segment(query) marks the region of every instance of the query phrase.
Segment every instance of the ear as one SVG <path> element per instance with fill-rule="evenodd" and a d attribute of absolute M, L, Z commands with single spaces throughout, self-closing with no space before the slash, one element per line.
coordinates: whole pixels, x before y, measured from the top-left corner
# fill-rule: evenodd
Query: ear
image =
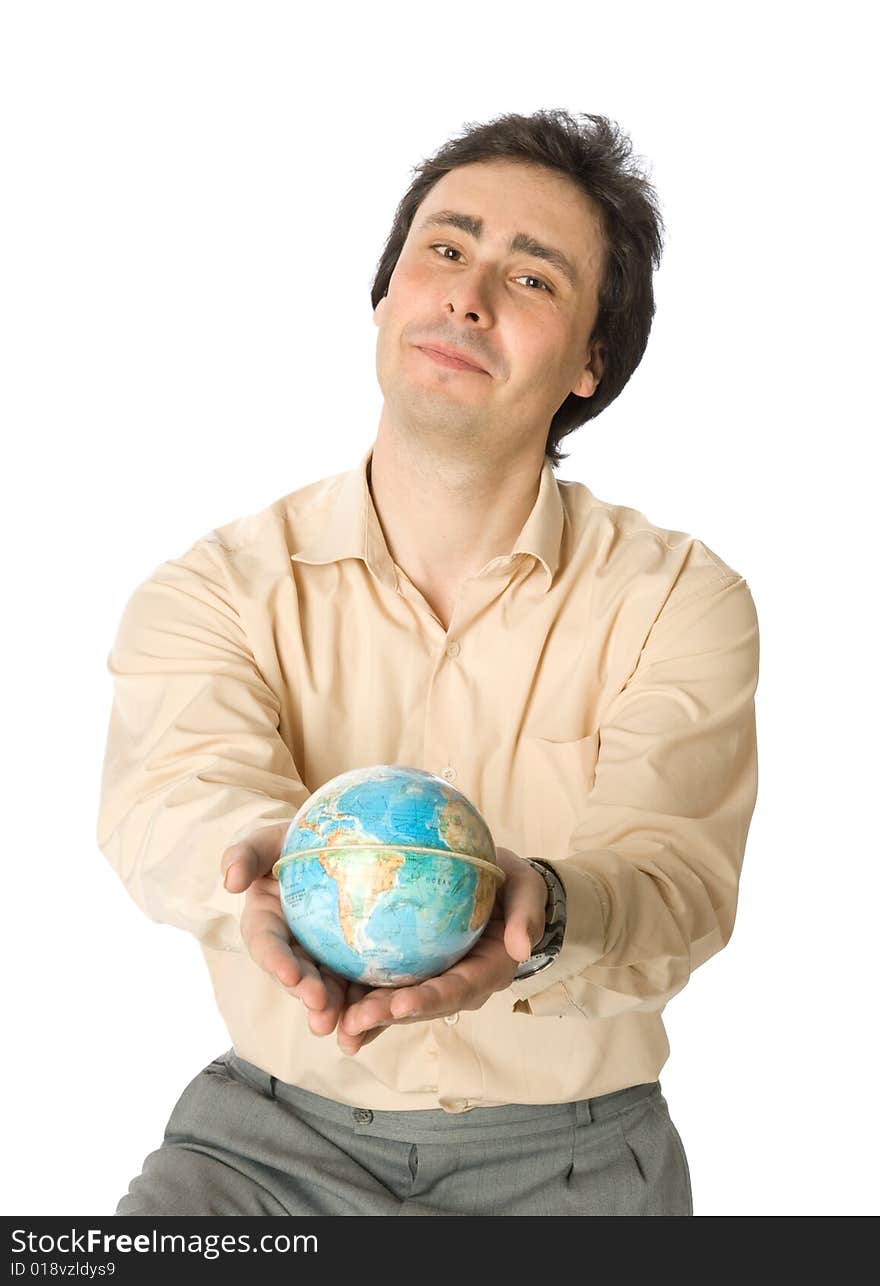
<path fill-rule="evenodd" d="M 571 391 L 576 395 L 587 398 L 593 395 L 601 380 L 604 370 L 605 346 L 602 341 L 595 341 L 590 348 L 587 361 L 581 371 Z"/>
<path fill-rule="evenodd" d="M 385 295 L 378 302 L 373 312 L 373 318 L 374 324 L 378 326 L 381 324 L 382 314 L 384 310 L 382 306 L 386 303 L 387 295 Z"/>

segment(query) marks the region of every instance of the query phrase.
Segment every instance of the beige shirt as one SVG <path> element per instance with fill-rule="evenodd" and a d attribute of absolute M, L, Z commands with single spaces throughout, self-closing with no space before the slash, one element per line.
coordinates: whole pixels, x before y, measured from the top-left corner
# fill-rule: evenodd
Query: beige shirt
<path fill-rule="evenodd" d="M 114 683 L 97 828 L 97 843 L 145 914 L 197 936 L 236 1052 L 280 1079 L 348 1104 L 376 1109 L 443 1109 L 457 1114 L 477 1106 L 572 1101 L 656 1079 L 670 1052 L 661 1013 L 696 968 L 726 944 L 733 929 L 742 860 L 757 793 L 755 706 L 760 642 L 755 607 L 747 582 L 695 537 L 657 527 L 637 510 L 601 501 L 582 483 L 559 480 L 545 459 L 537 500 L 510 554 L 493 559 L 460 586 L 448 631 L 388 552 L 366 479 L 372 445 L 357 468 L 317 481 L 202 537 L 183 556 L 164 562 L 129 596 L 107 664 Z M 552 966 L 495 994 L 477 1011 L 389 1028 L 352 1058 L 341 1053 L 334 1037 L 311 1034 L 302 1004 L 250 960 L 238 930 L 244 895 L 225 892 L 219 866 L 224 849 L 262 823 L 292 818 L 308 795 L 341 771 L 376 764 L 408 765 L 438 773 L 465 793 L 485 817 L 497 845 L 553 863 L 567 891 L 567 923 L 562 951 Z"/>

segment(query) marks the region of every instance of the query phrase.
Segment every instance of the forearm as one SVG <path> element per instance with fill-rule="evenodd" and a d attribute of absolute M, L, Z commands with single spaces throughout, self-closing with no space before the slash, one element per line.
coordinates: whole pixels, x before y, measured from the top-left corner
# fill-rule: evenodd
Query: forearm
<path fill-rule="evenodd" d="M 260 824 L 293 817 L 308 793 L 279 731 L 280 702 L 266 684 L 250 652 L 224 574 L 221 551 L 210 541 L 201 541 L 181 559 L 163 565 L 128 599 L 107 664 L 114 684 L 101 786 L 96 842 L 142 910 L 153 919 L 191 932 L 208 946 L 243 949 L 238 927 L 240 899 L 223 888 L 220 867 L 223 851 Z"/>
<path fill-rule="evenodd" d="M 733 927 L 746 840 L 757 794 L 758 765 L 754 698 L 758 671 L 757 616 L 745 581 L 739 580 L 685 606 L 657 629 L 629 683 L 611 705 L 603 725 L 596 781 L 565 857 L 541 856 L 555 867 L 566 890 L 566 931 L 559 957 L 545 970 L 512 986 L 516 1012 L 604 1017 L 631 1010 L 659 1010 L 685 985 L 693 971 L 728 943 Z"/>
<path fill-rule="evenodd" d="M 735 879 L 726 899 L 715 902 L 707 887 L 679 855 L 665 849 L 648 858 L 629 858 L 610 850 L 594 850 L 554 863 L 566 890 L 566 931 L 558 958 L 542 974 L 512 985 L 516 1011 L 537 1014 L 570 1014 L 574 1010 L 590 1017 L 603 1018 L 629 1010 L 660 1010 L 687 982 L 692 972 L 726 944 L 732 931 L 736 905 Z"/>

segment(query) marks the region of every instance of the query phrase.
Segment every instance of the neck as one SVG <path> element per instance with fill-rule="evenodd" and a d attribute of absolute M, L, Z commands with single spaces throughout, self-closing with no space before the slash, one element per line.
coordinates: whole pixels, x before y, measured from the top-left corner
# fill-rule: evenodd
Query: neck
<path fill-rule="evenodd" d="M 495 557 L 509 554 L 537 499 L 544 456 L 534 451 L 501 461 L 486 455 L 446 452 L 398 433 L 383 415 L 372 453 L 369 480 L 374 506 L 393 560 L 418 587 L 449 592 Z"/>

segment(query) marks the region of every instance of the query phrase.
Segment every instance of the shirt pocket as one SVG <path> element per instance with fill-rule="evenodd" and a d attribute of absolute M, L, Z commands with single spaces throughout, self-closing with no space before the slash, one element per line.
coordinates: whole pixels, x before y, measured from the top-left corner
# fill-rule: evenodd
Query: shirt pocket
<path fill-rule="evenodd" d="M 530 819 L 529 831 L 537 836 L 542 852 L 534 855 L 548 858 L 569 856 L 570 838 L 580 821 L 594 786 L 601 734 L 597 733 L 571 741 L 557 741 L 530 735 L 522 735 L 520 741 L 523 771 L 522 781 Z"/>

